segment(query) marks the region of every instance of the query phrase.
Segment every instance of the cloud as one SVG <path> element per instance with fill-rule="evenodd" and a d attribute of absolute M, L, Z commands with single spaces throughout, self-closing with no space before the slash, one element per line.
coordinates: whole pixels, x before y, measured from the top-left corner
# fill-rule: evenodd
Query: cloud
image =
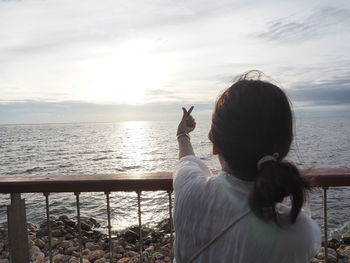
<path fill-rule="evenodd" d="M 257 35 L 257 37 L 267 39 L 273 41 L 297 41 L 302 39 L 314 37 L 328 33 L 330 33 L 330 31 L 327 32 L 328 29 L 338 24 L 344 24 L 349 27 L 350 23 L 350 9 L 343 9 L 332 7 L 325 7 L 316 11 L 312 14 L 308 16 L 301 18 L 296 18 L 295 16 L 273 20 L 268 23 L 268 27 L 266 31 L 261 33 Z"/>
<path fill-rule="evenodd" d="M 350 73 L 347 74 L 349 75 L 339 76 L 333 79 L 315 82 L 309 81 L 295 84 L 292 88 L 288 89 L 287 92 L 290 97 L 292 101 L 301 102 L 309 106 L 346 106 L 350 108 Z"/>

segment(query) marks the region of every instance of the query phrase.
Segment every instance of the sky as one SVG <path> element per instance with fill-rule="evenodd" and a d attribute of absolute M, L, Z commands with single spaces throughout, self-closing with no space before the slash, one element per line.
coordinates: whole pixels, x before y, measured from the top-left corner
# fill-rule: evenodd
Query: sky
<path fill-rule="evenodd" d="M 92 0 L 77 1 L 59 0 L 0 0 L 0 124 L 15 123 L 98 122 L 108 122 L 134 120 L 175 120 L 180 118 L 182 106 L 195 105 L 194 117 L 200 119 L 209 119 L 215 100 L 220 92 L 231 85 L 233 80 L 242 73 L 252 69 L 259 69 L 284 89 L 291 99 L 294 110 L 301 116 L 335 116 L 350 115 L 350 0 L 269 1 L 253 0 L 238 1 L 156 0 L 135 0 L 131 1 L 109 0 L 102 1 Z"/>

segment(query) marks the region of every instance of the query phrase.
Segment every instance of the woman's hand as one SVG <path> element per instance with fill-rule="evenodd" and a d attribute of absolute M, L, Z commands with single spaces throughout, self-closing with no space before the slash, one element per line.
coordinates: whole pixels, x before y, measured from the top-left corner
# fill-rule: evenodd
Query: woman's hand
<path fill-rule="evenodd" d="M 183 112 L 183 115 L 181 120 L 178 126 L 177 135 L 185 133 L 187 134 L 191 132 L 195 129 L 196 123 L 194 119 L 191 114 L 192 111 L 194 107 L 192 105 L 188 111 L 184 108 L 182 108 Z"/>
<path fill-rule="evenodd" d="M 194 153 L 190 139 L 189 133 L 193 131 L 195 129 L 196 123 L 194 119 L 191 115 L 191 113 L 194 107 L 192 105 L 188 111 L 184 108 L 182 108 L 183 111 L 183 115 L 181 120 L 178 126 L 177 134 L 177 138 L 179 145 L 179 159 L 180 159 L 185 156 L 192 155 L 194 155 Z"/>

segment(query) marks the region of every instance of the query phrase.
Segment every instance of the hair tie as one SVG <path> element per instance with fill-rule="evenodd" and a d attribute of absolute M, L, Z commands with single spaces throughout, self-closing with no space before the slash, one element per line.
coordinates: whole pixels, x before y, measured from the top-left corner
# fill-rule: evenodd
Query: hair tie
<path fill-rule="evenodd" d="M 276 152 L 272 155 L 267 155 L 262 157 L 257 163 L 257 168 L 260 169 L 261 165 L 266 162 L 271 161 L 277 162 L 278 156 L 279 158 L 279 154 L 280 153 Z"/>

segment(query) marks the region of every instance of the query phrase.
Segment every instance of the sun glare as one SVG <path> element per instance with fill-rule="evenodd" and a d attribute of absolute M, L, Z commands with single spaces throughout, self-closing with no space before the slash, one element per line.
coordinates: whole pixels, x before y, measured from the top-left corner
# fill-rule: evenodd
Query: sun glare
<path fill-rule="evenodd" d="M 89 96 L 91 101 L 100 102 L 120 102 L 130 104 L 142 104 L 148 101 L 147 90 L 158 90 L 163 89 L 166 82 L 167 77 L 170 76 L 169 71 L 169 59 L 164 55 L 157 53 L 151 53 L 149 50 L 149 43 L 137 42 L 129 43 L 118 47 L 111 57 L 102 56 L 93 63 L 89 70 L 89 91 L 84 93 Z"/>

